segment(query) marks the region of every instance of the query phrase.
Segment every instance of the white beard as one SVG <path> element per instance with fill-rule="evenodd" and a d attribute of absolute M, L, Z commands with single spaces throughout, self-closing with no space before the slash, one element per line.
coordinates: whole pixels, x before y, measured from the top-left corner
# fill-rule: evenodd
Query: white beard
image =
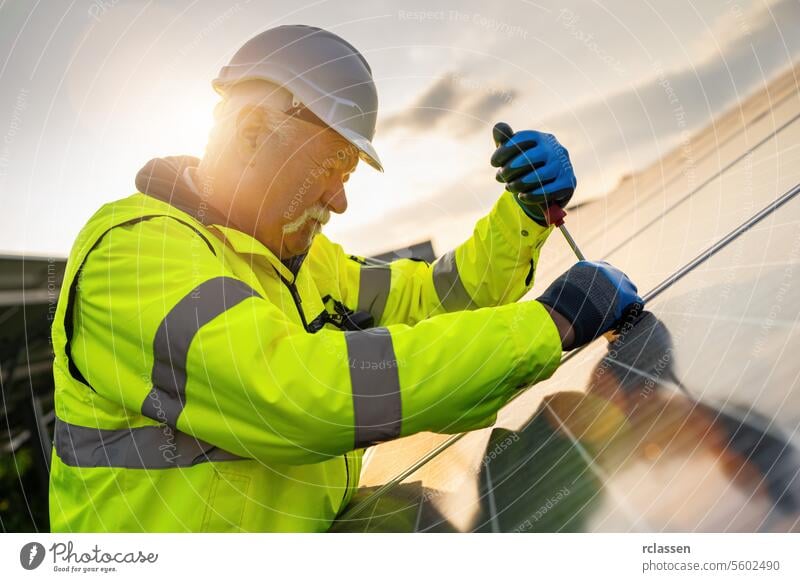
<path fill-rule="evenodd" d="M 321 226 L 327 223 L 330 218 L 330 210 L 326 207 L 318 204 L 306 209 L 297 219 L 283 226 L 282 231 L 284 235 L 292 234 L 298 231 L 311 219 L 318 221 L 319 226 L 313 230 L 312 236 L 321 230 Z"/>

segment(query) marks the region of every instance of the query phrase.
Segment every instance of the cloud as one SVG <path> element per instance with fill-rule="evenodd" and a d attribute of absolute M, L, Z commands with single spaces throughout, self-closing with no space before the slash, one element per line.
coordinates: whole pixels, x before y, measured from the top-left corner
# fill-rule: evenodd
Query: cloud
<path fill-rule="evenodd" d="M 379 132 L 383 135 L 400 130 L 409 132 L 430 130 L 446 122 L 450 131 L 459 136 L 470 134 L 484 128 L 500 110 L 512 104 L 518 94 L 516 90 L 501 89 L 460 73 L 450 72 L 435 80 L 409 107 L 386 118 L 379 127 Z"/>
<path fill-rule="evenodd" d="M 512 90 L 499 93 L 488 93 L 471 104 L 467 109 L 467 114 L 482 121 L 487 121 L 492 119 L 497 112 L 511 103 L 518 93 L 516 90 Z"/>
<path fill-rule="evenodd" d="M 402 128 L 410 130 L 417 130 L 431 127 L 457 107 L 459 99 L 454 86 L 449 76 L 443 76 L 432 84 L 409 108 L 393 115 L 384 120 L 380 128 L 381 133 L 387 133 L 397 128 Z"/>

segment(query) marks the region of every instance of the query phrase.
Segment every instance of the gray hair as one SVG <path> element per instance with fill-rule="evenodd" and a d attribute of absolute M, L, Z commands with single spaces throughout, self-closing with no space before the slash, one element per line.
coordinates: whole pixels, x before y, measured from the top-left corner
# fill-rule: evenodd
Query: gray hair
<path fill-rule="evenodd" d="M 231 139 L 230 132 L 236 118 L 244 108 L 257 108 L 263 111 L 267 120 L 267 131 L 278 139 L 280 144 L 286 144 L 292 141 L 296 133 L 296 126 L 297 120 L 283 113 L 292 106 L 293 96 L 287 90 L 275 84 L 259 80 L 239 82 L 222 95 L 222 99 L 214 108 L 214 124 L 209 137 L 208 149 L 212 151 L 218 147 L 220 140 Z"/>

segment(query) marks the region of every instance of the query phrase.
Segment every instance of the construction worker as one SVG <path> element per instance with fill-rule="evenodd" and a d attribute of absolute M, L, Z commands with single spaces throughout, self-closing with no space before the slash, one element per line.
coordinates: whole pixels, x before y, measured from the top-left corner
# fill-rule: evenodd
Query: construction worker
<path fill-rule="evenodd" d="M 581 262 L 560 278 L 540 300 L 514 303 L 530 289 L 540 249 L 550 231 L 535 205 L 523 206 L 514 193 L 506 190 L 469 239 L 431 264 L 406 258 L 383 265 L 349 254 L 318 232 L 331 214 L 346 211 L 344 185 L 360 159 L 380 170 L 382 165 L 372 144 L 378 102 L 370 68 L 355 47 L 330 32 L 306 26 L 282 26 L 248 40 L 212 84 L 223 97 L 203 160 L 186 157 L 151 160 L 136 176 L 137 194 L 103 206 L 83 228 L 72 250 L 53 327 L 56 423 L 51 476 L 50 505 L 52 531 L 326 531 L 357 488 L 364 447 L 422 431 L 453 433 L 491 425 L 498 410 L 520 387 L 549 377 L 558 366 L 563 347 L 577 347 L 613 327 L 626 307 L 639 300 L 632 282 L 608 264 Z M 536 132 L 518 132 L 493 157 L 505 181 L 532 200 L 566 204 L 576 181 L 565 149 L 556 141 Z"/>

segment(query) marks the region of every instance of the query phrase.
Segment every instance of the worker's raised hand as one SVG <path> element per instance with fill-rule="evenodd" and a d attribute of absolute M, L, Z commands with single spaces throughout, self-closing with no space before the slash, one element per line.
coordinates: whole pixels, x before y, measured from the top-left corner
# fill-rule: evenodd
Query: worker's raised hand
<path fill-rule="evenodd" d="M 555 203 L 563 208 L 572 197 L 577 183 L 568 152 L 553 135 L 533 130 L 525 130 L 514 133 L 508 124 L 500 122 L 493 127 L 493 137 L 497 148 L 491 158 L 491 165 L 500 168 L 495 176 L 498 181 L 505 184 L 508 190 L 517 195 L 517 199 L 524 211 L 539 224 L 547 225 L 543 210 Z"/>
<path fill-rule="evenodd" d="M 636 285 L 622 272 L 606 262 L 579 261 L 553 282 L 537 300 L 560 314 L 571 323 L 574 334 L 572 341 L 569 345 L 565 345 L 563 349 L 571 349 L 579 347 L 607 332 L 618 327 L 632 310 L 641 310 L 644 304 L 643 300 L 638 294 Z"/>

